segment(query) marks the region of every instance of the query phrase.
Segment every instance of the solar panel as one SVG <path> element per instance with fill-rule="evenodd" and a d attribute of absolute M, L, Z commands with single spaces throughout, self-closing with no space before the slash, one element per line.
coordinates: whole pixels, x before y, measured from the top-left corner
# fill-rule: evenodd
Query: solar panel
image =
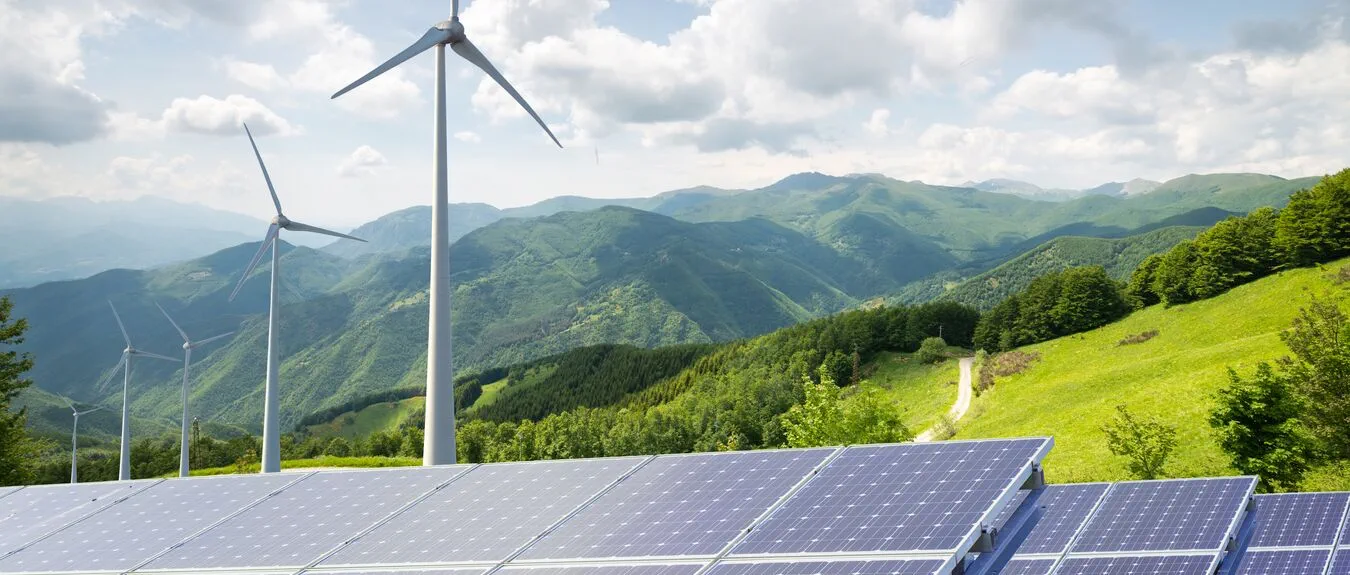
<path fill-rule="evenodd" d="M 1255 497 L 1254 526 L 1249 548 L 1271 547 L 1333 546 L 1350 497 L 1349 493 L 1290 493 L 1271 495 L 1259 495 Z"/>
<path fill-rule="evenodd" d="M 1035 504 L 1044 507 L 1044 512 L 1017 549 L 1016 554 L 1059 554 L 1065 550 L 1076 533 L 1080 530 L 1092 511 L 1110 486 L 1107 482 L 1079 484 L 1047 485 Z M 1000 514 L 994 525 L 1001 527 L 1027 496 L 1028 491 L 1019 491 L 1018 495 Z"/>
<path fill-rule="evenodd" d="M 1342 547 L 1337 550 L 1332 563 L 1326 575 L 1350 575 L 1350 548 Z"/>
<path fill-rule="evenodd" d="M 1103 557 L 1071 557 L 1064 560 L 1054 574 L 1056 575 L 1207 575 L 1217 556 L 1213 555 L 1172 555 L 1168 556 Z"/>
<path fill-rule="evenodd" d="M 162 480 L 148 479 L 122 482 L 99 482 L 29 486 L 0 499 L 0 556 L 8 554 L 40 537 L 69 524 L 122 498 L 133 494 Z"/>
<path fill-rule="evenodd" d="M 564 460 L 480 466 L 322 562 L 321 566 L 350 565 L 502 561 L 643 461 L 645 456 L 583 460 Z"/>
<path fill-rule="evenodd" d="M 855 560 L 786 562 L 720 563 L 714 566 L 708 575 L 934 575 L 947 566 L 948 561 L 932 559 L 913 559 L 909 560 Z"/>
<path fill-rule="evenodd" d="M 256 474 L 236 477 L 221 476 L 164 481 L 154 485 L 0 561 L 0 572 L 33 572 L 119 570 L 130 569 L 196 532 L 240 510 L 269 493 L 301 478 L 294 474 Z"/>
<path fill-rule="evenodd" d="M 1114 484 L 1072 546 L 1071 553 L 1199 550 L 1218 550 L 1224 545 L 1255 486 L 1255 477 L 1122 482 Z"/>
<path fill-rule="evenodd" d="M 566 566 L 532 567 L 520 566 L 507 566 L 496 572 L 514 575 L 693 575 L 701 568 L 703 564 L 665 564 L 649 563 L 647 564 Z"/>
<path fill-rule="evenodd" d="M 1049 575 L 1055 564 L 1055 559 L 1024 559 L 1014 558 L 1007 562 L 1003 568 L 997 571 L 997 575 Z"/>
<path fill-rule="evenodd" d="M 491 567 L 475 567 L 471 568 L 422 569 L 361 570 L 357 571 L 345 570 L 330 572 L 345 575 L 480 575 L 486 572 Z M 317 575 L 323 571 L 307 570 L 303 572 L 307 575 L 313 574 Z"/>
<path fill-rule="evenodd" d="M 1032 439 L 912 443 L 884 446 L 857 446 L 848 448 L 731 550 L 733 555 L 824 552 L 923 551 L 949 552 L 974 541 L 980 521 L 996 517 L 995 503 L 1009 499 L 1029 474 L 1033 462 L 1042 457 L 1050 445 L 1049 439 Z"/>
<path fill-rule="evenodd" d="M 22 488 L 22 486 L 4 486 L 0 488 L 0 498 L 4 498 L 6 496 Z"/>
<path fill-rule="evenodd" d="M 653 557 L 713 555 L 721 550 L 836 449 L 750 451 L 657 457 L 525 550 L 516 560 L 617 557 Z"/>
<path fill-rule="evenodd" d="M 1249 551 L 1243 554 L 1233 575 L 1323 575 L 1330 554 L 1330 550 L 1278 550 L 1276 551 Z"/>
<path fill-rule="evenodd" d="M 466 464 L 363 471 L 325 471 L 312 474 L 246 511 L 190 539 L 136 571 L 194 568 L 303 567 L 432 489 L 450 480 L 472 466 Z"/>

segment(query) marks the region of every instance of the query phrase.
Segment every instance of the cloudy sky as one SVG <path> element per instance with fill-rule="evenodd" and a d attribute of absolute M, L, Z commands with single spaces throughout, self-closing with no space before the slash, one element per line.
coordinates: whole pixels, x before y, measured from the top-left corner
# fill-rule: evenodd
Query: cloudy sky
<path fill-rule="evenodd" d="M 1049 187 L 1080 188 L 1137 177 L 1162 180 L 1193 172 L 1256 171 L 1289 177 L 1326 174 L 1350 162 L 1350 0 L 539 0 L 470 0 L 460 14 L 470 37 L 537 109 L 566 146 L 560 150 L 504 92 L 452 53 L 448 65 L 451 199 L 511 207 L 566 193 L 598 197 L 640 196 L 701 184 L 733 188 L 761 186 L 797 171 L 871 172 L 940 184 L 1009 176 Z M 328 95 L 402 49 L 449 13 L 449 0 L 0 0 L 0 194 L 29 197 L 77 194 L 102 199 L 154 194 L 267 217 L 271 208 L 240 124 L 246 121 L 257 137 L 288 215 L 321 225 L 352 226 L 389 211 L 431 201 L 432 52 L 334 101 Z"/>

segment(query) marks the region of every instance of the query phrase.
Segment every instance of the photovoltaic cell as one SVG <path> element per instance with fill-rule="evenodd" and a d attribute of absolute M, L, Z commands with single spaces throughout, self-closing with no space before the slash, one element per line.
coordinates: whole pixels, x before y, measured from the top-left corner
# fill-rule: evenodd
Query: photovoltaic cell
<path fill-rule="evenodd" d="M 1279 551 L 1247 551 L 1241 558 L 1234 575 L 1322 575 L 1330 555 L 1330 550 L 1281 550 Z"/>
<path fill-rule="evenodd" d="M 193 538 L 138 570 L 274 567 L 302 567 L 432 489 L 468 469 L 468 464 L 369 471 L 324 471 L 308 476 L 248 510 Z"/>
<path fill-rule="evenodd" d="M 645 456 L 588 460 L 562 460 L 480 466 L 322 562 L 320 566 L 351 565 L 502 561 L 641 462 Z"/>
<path fill-rule="evenodd" d="M 895 445 L 849 447 L 734 548 L 732 555 L 779 553 L 899 551 L 950 551 L 963 544 L 1000 498 L 1019 487 L 1018 478 L 1047 447 L 1045 438 L 959 442 L 912 443 Z"/>
<path fill-rule="evenodd" d="M 1249 546 L 1254 548 L 1267 547 L 1330 546 L 1334 544 L 1350 495 L 1346 493 L 1289 493 L 1272 495 L 1259 495 L 1255 497 L 1254 527 Z"/>
<path fill-rule="evenodd" d="M 258 474 L 238 477 L 224 476 L 170 480 L 156 484 L 0 561 L 0 572 L 35 572 L 117 570 L 129 569 L 187 537 L 270 493 L 300 478 L 294 474 Z"/>
<path fill-rule="evenodd" d="M 1016 550 L 1016 554 L 1062 553 L 1090 515 L 1091 511 L 1106 492 L 1110 485 L 1105 483 L 1047 485 L 1035 505 L 1045 506 L 1042 515 Z M 995 524 L 1001 528 L 1010 516 L 1025 499 L 1028 492 L 1023 492 L 1003 510 Z"/>
<path fill-rule="evenodd" d="M 791 562 L 723 563 L 714 566 L 708 575 L 934 575 L 945 566 L 945 562 L 941 560 L 916 560 L 882 560 Z"/>
<path fill-rule="evenodd" d="M 659 557 L 716 554 L 835 450 L 831 449 L 756 451 L 657 457 L 532 545 L 516 560 L 618 557 Z"/>
<path fill-rule="evenodd" d="M 507 566 L 497 572 L 512 575 L 693 575 L 701 568 L 702 564 L 654 564 L 647 564 L 588 566 L 542 567 Z"/>
<path fill-rule="evenodd" d="M 1350 548 L 1342 547 L 1336 551 L 1332 564 L 1328 570 L 1327 575 L 1350 575 Z"/>
<path fill-rule="evenodd" d="M 1209 569 L 1215 559 L 1215 555 L 1181 555 L 1176 556 L 1106 557 L 1077 558 L 1071 557 L 1066 559 L 1055 572 L 1055 575 L 1207 575 Z"/>
<path fill-rule="evenodd" d="M 1126 482 L 1114 484 L 1074 543 L 1071 552 L 1116 552 L 1194 550 L 1218 550 L 1224 545 L 1231 526 L 1243 508 L 1254 487 L 1255 479 L 1250 477 L 1224 478 Z"/>
<path fill-rule="evenodd" d="M 29 486 L 0 499 L 0 556 L 10 553 L 44 535 L 76 521 L 80 518 L 151 485 L 160 480 L 137 480 L 120 482 L 97 482 L 70 484 Z"/>
<path fill-rule="evenodd" d="M 372 570 L 356 571 L 344 570 L 336 573 L 341 573 L 341 575 L 480 575 L 486 572 L 490 567 L 476 567 L 472 568 L 423 569 L 411 570 Z M 308 575 L 318 575 L 319 572 L 313 571 L 304 571 Z"/>
<path fill-rule="evenodd" d="M 1054 566 L 1055 560 L 1051 559 L 1020 559 L 1014 558 L 1005 564 L 1003 568 L 997 572 L 997 575 L 1049 575 Z"/>

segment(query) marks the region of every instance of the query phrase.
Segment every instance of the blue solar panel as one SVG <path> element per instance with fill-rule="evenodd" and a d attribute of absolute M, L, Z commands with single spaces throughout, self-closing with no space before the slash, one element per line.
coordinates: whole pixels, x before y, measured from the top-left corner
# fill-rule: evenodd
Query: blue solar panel
<path fill-rule="evenodd" d="M 1336 552 L 1332 563 L 1326 575 L 1350 575 L 1350 547 L 1341 547 Z"/>
<path fill-rule="evenodd" d="M 643 461 L 645 456 L 583 460 L 562 460 L 480 466 L 320 563 L 324 567 L 339 565 L 462 563 L 504 560 Z"/>
<path fill-rule="evenodd" d="M 443 466 L 357 471 L 324 471 L 310 475 L 244 512 L 196 536 L 137 570 L 303 567 L 437 486 L 450 480 L 470 467 L 466 465 Z"/>
<path fill-rule="evenodd" d="M 0 556 L 10 553 L 40 537 L 72 523 L 120 499 L 134 494 L 162 480 L 136 480 L 120 482 L 96 482 L 72 484 L 44 485 L 26 487 L 0 499 Z"/>
<path fill-rule="evenodd" d="M 1106 557 L 1077 558 L 1071 557 L 1064 560 L 1056 571 L 1054 575 L 1207 575 L 1216 558 L 1216 555 L 1182 555 L 1176 556 Z"/>
<path fill-rule="evenodd" d="M 1035 504 L 1044 507 L 1044 512 L 1017 549 L 1016 554 L 1061 554 L 1069 544 L 1073 537 L 1081 528 L 1110 485 L 1106 483 L 1048 485 Z M 1023 491 L 1013 503 L 1004 508 L 995 524 L 1001 527 L 1025 499 L 1027 492 Z"/>
<path fill-rule="evenodd" d="M 129 569 L 202 529 L 244 508 L 269 493 L 301 478 L 295 474 L 255 474 L 236 477 L 224 476 L 171 480 L 158 483 L 0 561 L 0 572 L 103 571 Z"/>
<path fill-rule="evenodd" d="M 1049 575 L 1055 564 L 1055 559 L 1020 559 L 1014 558 L 1005 564 L 1003 568 L 997 572 L 997 575 Z"/>
<path fill-rule="evenodd" d="M 1254 477 L 1125 482 L 1114 484 L 1072 546 L 1072 553 L 1197 550 L 1218 550 L 1224 546 L 1255 485 Z"/>
<path fill-rule="evenodd" d="M 915 559 L 911 560 L 852 560 L 788 562 L 784 561 L 744 563 L 720 563 L 714 566 L 708 575 L 934 575 L 948 565 L 948 561 L 928 559 Z"/>
<path fill-rule="evenodd" d="M 479 575 L 484 573 L 491 567 L 475 567 L 473 568 L 420 569 L 412 570 L 403 569 L 399 570 L 368 570 L 354 571 L 346 570 L 340 571 L 341 575 Z M 317 573 L 314 571 L 304 571 L 309 574 Z"/>
<path fill-rule="evenodd" d="M 507 573 L 513 575 L 691 575 L 695 573 L 701 568 L 703 564 L 663 564 L 652 563 L 648 564 L 571 566 L 563 567 L 556 566 L 548 567 L 536 567 L 506 566 L 496 573 Z"/>
<path fill-rule="evenodd" d="M 1259 495 L 1255 497 L 1254 526 L 1249 548 L 1269 547 L 1324 546 L 1333 545 L 1350 497 L 1348 493 L 1290 493 L 1273 495 Z"/>
<path fill-rule="evenodd" d="M 1013 495 L 1036 460 L 1043 456 L 1051 442 L 1044 439 L 943 442 L 849 447 L 734 548 L 733 555 L 818 552 L 925 551 L 948 552 L 972 541 L 982 521 L 994 519 L 993 504 Z"/>
<path fill-rule="evenodd" d="M 528 548 L 517 560 L 579 558 L 715 555 L 825 459 L 834 449 L 755 451 L 657 457 Z"/>
<path fill-rule="evenodd" d="M 1330 554 L 1330 550 L 1279 550 L 1277 551 L 1249 551 L 1243 554 L 1233 575 L 1323 575 Z"/>

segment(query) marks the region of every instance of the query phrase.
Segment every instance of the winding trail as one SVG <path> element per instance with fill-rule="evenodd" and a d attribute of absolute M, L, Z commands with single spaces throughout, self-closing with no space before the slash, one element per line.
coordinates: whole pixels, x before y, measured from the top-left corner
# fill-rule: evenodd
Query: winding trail
<path fill-rule="evenodd" d="M 954 423 L 960 420 L 968 411 L 972 398 L 972 375 L 973 357 L 959 358 L 960 373 L 958 387 L 958 397 L 947 413 Z M 917 435 L 913 441 L 918 442 L 927 442 L 932 441 L 936 432 L 936 425 Z"/>

